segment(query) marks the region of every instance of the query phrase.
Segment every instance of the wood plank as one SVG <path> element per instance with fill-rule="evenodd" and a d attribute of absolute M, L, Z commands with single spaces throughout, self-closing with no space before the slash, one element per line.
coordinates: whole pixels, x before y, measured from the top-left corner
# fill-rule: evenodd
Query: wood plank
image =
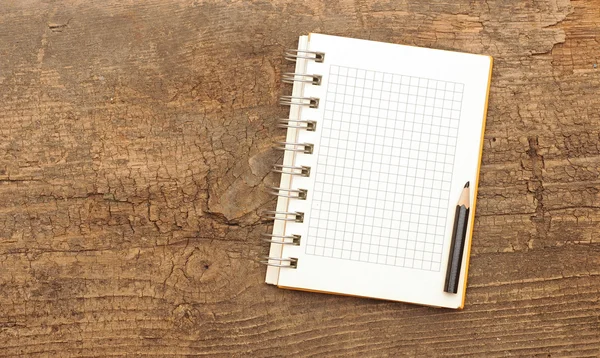
<path fill-rule="evenodd" d="M 361 350 L 390 354 L 401 349 L 410 355 L 435 353 L 500 355 L 506 348 L 517 354 L 527 355 L 549 345 L 555 349 L 570 349 L 569 353 L 578 356 L 599 347 L 598 334 L 600 245 L 575 245 L 524 252 L 475 255 L 470 273 L 469 304 L 463 312 L 364 299 L 282 290 L 262 284 L 264 269 L 253 260 L 263 248 L 232 242 L 200 239 L 166 246 L 141 249 L 41 253 L 27 265 L 21 264 L 23 254 L 4 255 L 3 260 L 13 280 L 29 283 L 27 293 L 3 281 L 0 305 L 4 338 L 3 355 L 47 353 L 55 349 L 65 354 L 73 352 L 123 354 L 143 353 L 152 346 L 151 356 L 185 351 L 201 354 L 234 354 L 267 355 L 269 350 L 304 351 L 309 347 L 311 354 L 340 355 Z M 85 341 L 92 348 L 77 347 Z M 539 270 L 539 262 L 547 262 L 543 270 Z M 589 259 L 582 264 L 581 257 L 586 255 Z"/>

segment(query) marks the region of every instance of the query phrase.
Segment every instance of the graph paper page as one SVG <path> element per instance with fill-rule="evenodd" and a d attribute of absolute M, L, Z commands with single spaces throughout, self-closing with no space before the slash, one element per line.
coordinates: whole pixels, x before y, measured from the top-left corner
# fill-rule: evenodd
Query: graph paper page
<path fill-rule="evenodd" d="M 488 57 L 311 34 L 308 48 L 326 53 L 324 63 L 309 63 L 307 73 L 323 74 L 323 86 L 306 86 L 304 95 L 321 98 L 319 109 L 302 110 L 300 117 L 317 121 L 317 132 L 299 132 L 298 142 L 315 143 L 315 153 L 298 157 L 296 165 L 309 165 L 312 169 L 310 178 L 293 179 L 292 186 L 309 189 L 307 200 L 290 202 L 289 210 L 305 212 L 305 222 L 286 225 L 286 234 L 303 234 L 300 247 L 284 247 L 283 257 L 298 257 L 298 269 L 280 271 L 279 286 L 373 297 L 450 307 L 461 307 L 464 293 L 450 294 L 443 292 L 454 210 L 460 192 L 467 181 L 476 182 L 491 61 Z M 464 259 L 462 272 L 464 277 L 466 263 Z"/>

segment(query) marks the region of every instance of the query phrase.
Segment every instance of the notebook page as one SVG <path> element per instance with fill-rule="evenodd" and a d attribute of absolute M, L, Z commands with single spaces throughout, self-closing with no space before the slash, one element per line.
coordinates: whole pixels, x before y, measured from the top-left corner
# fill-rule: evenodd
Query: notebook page
<path fill-rule="evenodd" d="M 306 86 L 304 95 L 322 98 L 318 109 L 302 109 L 300 117 L 317 121 L 317 132 L 299 132 L 298 142 L 315 143 L 315 154 L 299 156 L 295 165 L 310 165 L 313 169 L 310 178 L 293 179 L 292 187 L 308 188 L 309 194 L 306 201 L 290 201 L 289 210 L 305 212 L 305 222 L 286 226 L 286 234 L 301 232 L 303 239 L 300 247 L 284 247 L 283 256 L 298 257 L 298 269 L 280 271 L 279 285 L 298 288 L 388 299 L 457 308 L 463 304 L 463 290 L 459 288 L 459 294 L 443 293 L 455 204 L 465 181 L 475 183 L 477 178 L 484 113 L 491 61 L 488 57 L 311 34 L 308 49 L 326 52 L 325 63 L 307 63 L 307 73 L 323 74 L 323 86 Z M 464 275 L 467 260 L 463 260 L 461 285 L 465 284 Z"/>

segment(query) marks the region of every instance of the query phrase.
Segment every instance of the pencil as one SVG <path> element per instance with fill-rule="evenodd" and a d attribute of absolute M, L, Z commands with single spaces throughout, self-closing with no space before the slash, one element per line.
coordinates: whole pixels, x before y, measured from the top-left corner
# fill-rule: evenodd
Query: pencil
<path fill-rule="evenodd" d="M 457 293 L 460 276 L 465 243 L 466 239 L 467 223 L 468 225 L 470 202 L 470 195 L 469 182 L 467 182 L 464 187 L 460 197 L 455 211 L 455 215 L 450 252 L 447 269 L 444 291 L 450 293 Z"/>

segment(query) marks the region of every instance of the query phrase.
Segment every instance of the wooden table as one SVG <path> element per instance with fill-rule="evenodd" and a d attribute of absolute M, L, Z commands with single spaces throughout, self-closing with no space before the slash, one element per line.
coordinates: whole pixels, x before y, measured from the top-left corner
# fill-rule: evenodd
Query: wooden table
<path fill-rule="evenodd" d="M 67 2 L 15 1 L 1 4 L 0 14 L 0 357 L 137 356 L 448 356 L 600 356 L 600 68 L 600 0 L 482 1 L 478 2 L 332 1 L 219 2 L 207 1 L 89 2 L 75 0 Z M 280 83 L 280 74 L 293 68 L 282 57 L 284 49 L 296 47 L 298 35 L 314 32 L 485 54 L 495 57 L 466 305 L 462 312 L 374 300 L 287 291 L 264 284 L 265 268 L 254 260 L 268 251 L 258 236 L 267 229 L 257 214 L 276 205 L 264 189 L 279 179 L 268 170 L 282 158 L 270 145 L 285 134 L 274 125 L 288 110 L 278 105 L 278 96 L 290 88 Z"/>

